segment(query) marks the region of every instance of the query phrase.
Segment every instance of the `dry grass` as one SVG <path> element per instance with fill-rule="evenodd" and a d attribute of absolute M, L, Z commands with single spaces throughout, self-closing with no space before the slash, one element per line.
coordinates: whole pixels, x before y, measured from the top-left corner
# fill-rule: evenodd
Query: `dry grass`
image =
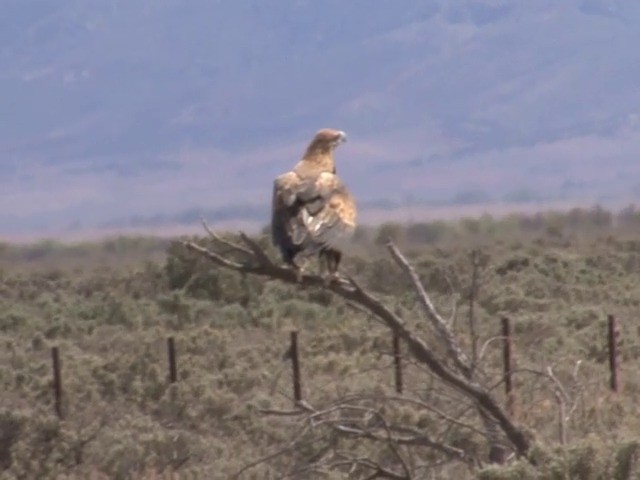
<path fill-rule="evenodd" d="M 228 478 L 246 464 L 284 445 L 296 429 L 293 419 L 260 415 L 260 408 L 291 408 L 290 364 L 282 359 L 291 329 L 300 329 L 304 397 L 317 406 L 348 394 L 394 395 L 390 333 L 378 323 L 321 290 L 302 290 L 219 271 L 153 239 L 121 239 L 108 244 L 3 246 L 0 258 L 0 328 L 0 471 L 3 478 Z M 499 334 L 499 317 L 507 315 L 514 320 L 518 419 L 537 441 L 536 454 L 551 457 L 534 477 L 530 466 L 519 464 L 483 473 L 481 478 L 618 478 L 620 452 L 640 431 L 637 406 L 640 401 L 640 382 L 636 375 L 640 346 L 640 330 L 634 322 L 640 301 L 640 241 L 630 223 L 597 225 L 604 213 L 578 216 L 512 218 L 499 222 L 483 218 L 452 224 L 437 223 L 407 228 L 393 225 L 359 233 L 359 243 L 346 266 L 362 283 L 405 313 L 409 321 L 421 324 L 415 301 L 407 283 L 375 243 L 384 236 L 394 236 L 412 258 L 441 312 L 450 314 L 452 291 L 467 298 L 471 272 L 469 250 L 478 247 L 486 254 L 475 312 L 482 341 Z M 607 386 L 605 319 L 609 312 L 621 319 L 621 394 L 611 395 Z M 49 346 L 60 346 L 63 368 L 65 421 L 53 416 Z M 566 388 L 571 416 L 566 422 L 566 446 L 559 450 L 558 405 L 552 381 L 529 370 L 549 367 Z M 293 452 L 250 470 L 242 478 L 278 478 L 310 452 Z M 429 377 L 407 360 L 404 379 L 410 399 L 428 395 Z M 390 416 L 429 429 L 430 417 L 414 407 L 389 405 Z M 176 337 L 180 380 L 175 386 L 167 383 L 166 337 Z M 500 345 L 496 341 L 487 346 L 485 362 L 500 389 Z M 467 303 L 461 300 L 454 323 L 463 346 L 471 342 L 466 325 Z M 435 479 L 453 475 L 457 467 L 446 465 L 430 469 Z M 446 405 L 445 391 L 436 391 L 433 403 Z"/>

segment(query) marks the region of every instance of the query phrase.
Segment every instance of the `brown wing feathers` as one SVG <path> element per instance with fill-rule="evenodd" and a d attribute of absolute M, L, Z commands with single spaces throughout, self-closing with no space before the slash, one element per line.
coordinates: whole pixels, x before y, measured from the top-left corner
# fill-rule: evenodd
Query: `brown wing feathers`
<path fill-rule="evenodd" d="M 272 221 L 272 236 L 274 244 L 279 247 L 285 262 L 295 265 L 295 257 L 299 255 L 307 256 L 315 253 L 337 248 L 342 242 L 350 237 L 355 227 L 356 209 L 354 199 L 335 172 L 333 157 L 333 149 L 346 138 L 344 133 L 336 130 L 322 130 L 315 135 L 303 158 L 292 171 L 279 176 L 274 183 Z"/>
<path fill-rule="evenodd" d="M 351 196 L 337 176 L 329 173 L 322 173 L 315 183 L 317 195 L 305 207 L 303 214 L 305 224 L 313 240 L 323 246 L 334 246 L 351 233 L 355 226 L 355 206 Z M 320 203 L 321 207 L 317 208 Z"/>

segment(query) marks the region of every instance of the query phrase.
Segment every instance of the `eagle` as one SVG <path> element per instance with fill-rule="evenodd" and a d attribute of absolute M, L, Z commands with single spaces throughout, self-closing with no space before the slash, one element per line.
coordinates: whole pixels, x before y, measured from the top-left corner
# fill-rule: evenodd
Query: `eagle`
<path fill-rule="evenodd" d="M 334 160 L 334 150 L 347 139 L 346 134 L 342 131 L 328 128 L 319 130 L 308 145 L 301 160 L 289 172 L 279 175 L 274 181 L 273 189 L 271 231 L 273 244 L 279 249 L 284 262 L 295 270 L 299 280 L 306 264 L 312 256 L 317 255 L 321 265 L 325 267 L 331 280 L 337 278 L 339 265 L 342 258 L 341 248 L 353 235 L 356 225 L 356 205 L 353 197 L 344 183 L 338 176 Z"/>

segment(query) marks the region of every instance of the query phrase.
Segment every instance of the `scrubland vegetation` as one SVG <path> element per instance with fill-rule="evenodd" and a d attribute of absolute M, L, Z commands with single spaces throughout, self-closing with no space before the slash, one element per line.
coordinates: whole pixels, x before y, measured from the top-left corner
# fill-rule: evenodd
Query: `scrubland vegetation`
<path fill-rule="evenodd" d="M 500 317 L 509 316 L 514 325 L 516 410 L 515 419 L 533 443 L 527 459 L 509 458 L 505 465 L 488 465 L 486 439 L 479 433 L 444 421 L 424 404 L 466 423 L 468 408 L 435 384 L 431 374 L 405 356 L 405 400 L 399 401 L 394 390 L 390 331 L 372 316 L 321 288 L 302 288 L 222 269 L 184 249 L 178 242 L 151 238 L 120 238 L 69 245 L 48 241 L 23 246 L 0 243 L 0 478 L 160 478 L 175 472 L 181 478 L 227 479 L 247 467 L 239 478 L 372 478 L 376 471 L 363 462 L 334 461 L 333 468 L 304 470 L 330 448 L 402 473 L 401 457 L 415 478 L 545 479 L 637 479 L 640 459 L 640 322 L 640 212 L 630 207 L 616 214 L 595 208 L 570 212 L 402 225 L 390 224 L 361 228 L 343 266 L 364 287 L 421 329 L 422 319 L 412 287 L 382 246 L 391 237 L 412 262 L 439 311 L 448 318 L 462 347 L 469 352 L 474 342 L 468 325 L 471 305 L 484 369 L 493 380 L 495 396 L 503 403 L 500 341 L 490 340 L 500 334 Z M 427 433 L 435 440 L 467 452 L 472 462 L 456 461 L 425 445 L 391 445 L 369 438 L 335 437 L 320 426 L 301 432 L 295 417 L 263 412 L 292 410 L 290 365 L 285 355 L 291 329 L 299 329 L 303 396 L 312 405 L 327 405 L 341 398 L 368 397 L 388 419 Z M 620 321 L 621 389 L 616 395 L 608 390 L 606 314 L 614 314 Z M 60 346 L 64 386 L 63 421 L 55 416 L 51 386 L 50 346 Z M 179 383 L 168 384 L 165 344 L 168 335 L 176 338 Z M 265 235 L 258 239 L 275 258 Z M 543 375 L 549 366 L 557 383 Z M 559 421 L 560 404 L 564 407 L 564 422 Z M 477 281 L 472 289 L 474 263 Z"/>

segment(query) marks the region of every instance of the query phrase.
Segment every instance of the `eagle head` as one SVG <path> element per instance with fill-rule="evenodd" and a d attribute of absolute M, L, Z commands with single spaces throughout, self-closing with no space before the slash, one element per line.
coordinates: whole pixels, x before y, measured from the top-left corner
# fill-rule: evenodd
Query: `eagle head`
<path fill-rule="evenodd" d="M 320 130 L 316 133 L 309 146 L 308 151 L 315 151 L 319 150 L 325 152 L 331 151 L 342 143 L 346 142 L 347 138 L 346 133 L 340 130 L 326 128 Z"/>

